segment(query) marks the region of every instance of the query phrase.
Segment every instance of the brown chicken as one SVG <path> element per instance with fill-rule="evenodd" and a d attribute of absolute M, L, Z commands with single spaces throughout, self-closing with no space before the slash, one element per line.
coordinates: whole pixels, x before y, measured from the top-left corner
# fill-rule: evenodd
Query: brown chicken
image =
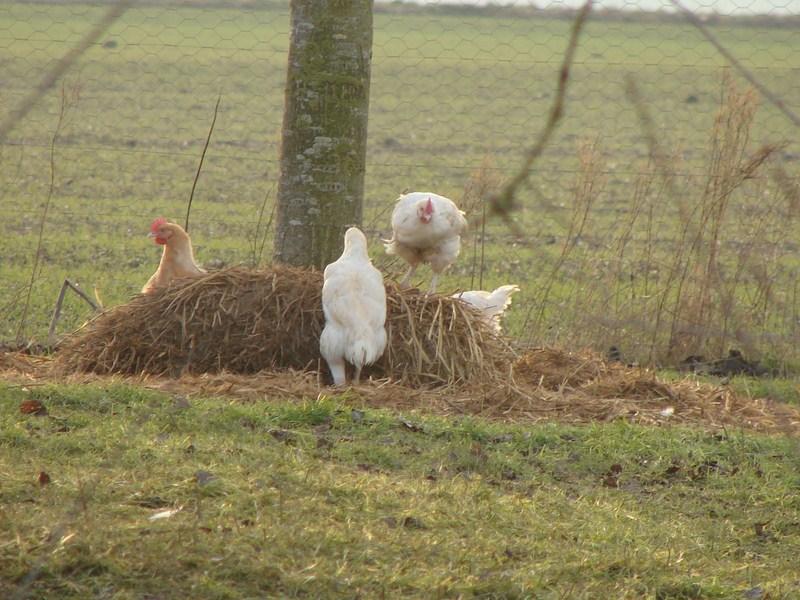
<path fill-rule="evenodd" d="M 174 279 L 197 276 L 206 272 L 195 263 L 190 237 L 181 226 L 170 222 L 163 218 L 157 218 L 151 225 L 150 237 L 154 238 L 155 243 L 164 246 L 161 260 L 158 268 L 142 289 L 142 293 L 146 294 L 151 293 L 160 288 L 168 286 Z"/>

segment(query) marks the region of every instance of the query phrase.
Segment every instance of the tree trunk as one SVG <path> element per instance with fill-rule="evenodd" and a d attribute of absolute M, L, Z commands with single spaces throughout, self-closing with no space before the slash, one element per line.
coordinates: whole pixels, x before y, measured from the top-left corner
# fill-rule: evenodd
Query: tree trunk
<path fill-rule="evenodd" d="M 322 268 L 337 258 L 342 251 L 344 231 L 347 227 L 361 222 L 363 200 L 372 37 L 372 0 L 291 0 L 291 32 L 283 125 L 274 260 L 286 264 Z"/>

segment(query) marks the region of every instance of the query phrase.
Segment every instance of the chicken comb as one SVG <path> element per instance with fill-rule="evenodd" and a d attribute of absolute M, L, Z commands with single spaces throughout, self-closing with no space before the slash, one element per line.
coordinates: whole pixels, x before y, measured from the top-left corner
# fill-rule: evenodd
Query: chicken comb
<path fill-rule="evenodd" d="M 152 223 L 150 228 L 152 233 L 156 233 L 160 227 L 164 224 L 168 222 L 166 218 L 160 217 L 155 219 Z"/>

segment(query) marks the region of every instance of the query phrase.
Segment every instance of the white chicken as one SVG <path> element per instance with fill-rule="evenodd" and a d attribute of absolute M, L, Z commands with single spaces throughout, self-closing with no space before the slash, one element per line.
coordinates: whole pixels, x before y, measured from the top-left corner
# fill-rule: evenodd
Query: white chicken
<path fill-rule="evenodd" d="M 393 237 L 384 243 L 387 254 L 400 256 L 410 265 L 409 270 L 401 282 L 401 286 L 406 287 L 420 264 L 429 263 L 433 272 L 429 292 L 435 292 L 439 276 L 452 264 L 460 253 L 461 237 L 467 226 L 467 221 L 463 213 L 452 200 L 434 193 L 424 192 L 413 192 L 399 196 L 391 217 Z"/>
<path fill-rule="evenodd" d="M 367 241 L 365 236 L 357 227 L 351 227 L 345 232 L 344 249 L 340 258 L 325 268 L 322 301 L 325 318 L 325 325 L 320 338 L 320 350 L 330 369 L 336 386 L 346 384 L 345 360 L 355 367 L 354 382 L 358 384 L 362 367 L 374 362 L 383 354 L 387 341 L 385 326 L 386 316 L 386 295 L 382 273 L 372 265 L 367 252 Z"/>
<path fill-rule="evenodd" d="M 498 332 L 501 332 L 500 318 L 506 309 L 511 303 L 511 295 L 515 292 L 519 291 L 519 286 L 515 285 L 503 285 L 491 292 L 479 290 L 473 291 L 467 291 L 453 294 L 453 298 L 457 298 L 469 304 L 480 311 L 485 321 Z"/>

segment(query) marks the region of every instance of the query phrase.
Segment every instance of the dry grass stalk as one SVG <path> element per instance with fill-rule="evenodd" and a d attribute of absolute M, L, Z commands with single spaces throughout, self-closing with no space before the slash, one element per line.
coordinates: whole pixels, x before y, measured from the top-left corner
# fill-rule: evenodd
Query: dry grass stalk
<path fill-rule="evenodd" d="M 17 343 L 21 343 L 24 337 L 25 328 L 34 284 L 41 270 L 40 261 L 42 253 L 44 232 L 55 189 L 56 168 L 55 157 L 56 144 L 69 113 L 79 101 L 80 91 L 80 86 L 76 84 L 68 88 L 67 83 L 62 81 L 59 112 L 55 128 L 50 140 L 49 151 L 49 181 L 48 190 L 39 222 L 39 230 L 31 275 L 28 285 L 22 312 L 16 335 Z"/>
<path fill-rule="evenodd" d="M 199 178 L 210 141 L 215 125 L 217 119 L 219 106 L 221 101 L 221 94 L 216 101 L 213 117 L 201 155 L 192 186 L 189 199 L 188 200 L 184 228 L 187 233 L 189 232 L 189 221 L 193 199 L 197 183 Z"/>
<path fill-rule="evenodd" d="M 473 243 L 473 250 L 470 289 L 483 289 L 483 279 L 485 268 L 486 222 L 487 205 L 485 199 L 495 195 L 502 186 L 502 175 L 495 169 L 494 162 L 490 156 L 485 156 L 480 166 L 472 172 L 464 188 L 464 192 L 459 207 L 468 215 L 474 215 L 481 214 L 480 230 L 472 231 Z M 480 254 L 480 263 L 477 261 Z M 476 288 L 476 275 L 478 275 Z"/>
<path fill-rule="evenodd" d="M 316 271 L 277 266 L 255 271 L 237 267 L 214 272 L 200 278 L 181 281 L 155 294 L 141 296 L 98 316 L 67 339 L 59 348 L 57 365 L 66 372 L 171 374 L 220 372 L 253 373 L 266 369 L 316 369 L 320 362 L 319 337 L 324 324 L 321 302 L 322 274 Z M 384 356 L 366 373 L 415 385 L 460 383 L 476 378 L 496 378 L 498 365 L 509 364 L 514 352 L 467 306 L 451 297 L 424 295 L 415 290 L 400 290 L 392 283 L 387 284 L 387 329 L 390 341 Z"/>
<path fill-rule="evenodd" d="M 547 311 L 550 306 L 550 294 L 562 274 L 562 270 L 575 251 L 578 244 L 582 239 L 586 230 L 592 210 L 604 188 L 605 180 L 603 175 L 604 163 L 602 153 L 598 147 L 598 140 L 582 140 L 578 146 L 578 156 L 580 168 L 576 177 L 570 220 L 566 228 L 566 234 L 559 254 L 539 290 L 535 300 L 530 306 L 522 328 L 529 331 L 528 343 L 543 329 Z M 573 298 L 585 304 L 588 300 L 589 288 L 579 284 L 573 288 Z M 581 268 L 579 272 L 588 272 L 589 268 Z M 559 307 L 558 313 L 563 315 L 563 307 Z M 535 310 L 536 318 L 530 320 Z"/>
<path fill-rule="evenodd" d="M 796 360 L 799 329 L 791 318 L 798 313 L 795 293 L 780 283 L 792 280 L 791 254 L 797 231 L 791 175 L 769 180 L 767 168 L 781 144 L 769 144 L 753 149 L 750 134 L 758 108 L 753 90 L 739 90 L 730 76 L 724 73 L 720 107 L 709 137 L 708 157 L 703 175 L 681 174 L 687 169 L 678 165 L 680 153 L 664 149 L 648 110 L 631 81 L 632 96 L 650 151 L 631 187 L 631 196 L 620 217 L 608 229 L 598 230 L 595 215 L 587 213 L 584 222 L 579 201 L 573 207 L 571 222 L 564 225 L 566 241 L 531 310 L 539 316 L 531 330 L 531 342 L 604 349 L 612 345 L 620 347 L 628 360 L 668 365 L 689 355 L 724 356 L 733 345 L 753 359 L 768 355 Z M 585 149 L 579 155 L 581 170 L 578 188 L 593 191 L 584 198 L 602 193 L 602 180 L 591 184 L 594 169 Z M 592 200 L 590 210 L 608 210 L 600 201 Z M 571 244 L 577 230 L 586 244 Z"/>

